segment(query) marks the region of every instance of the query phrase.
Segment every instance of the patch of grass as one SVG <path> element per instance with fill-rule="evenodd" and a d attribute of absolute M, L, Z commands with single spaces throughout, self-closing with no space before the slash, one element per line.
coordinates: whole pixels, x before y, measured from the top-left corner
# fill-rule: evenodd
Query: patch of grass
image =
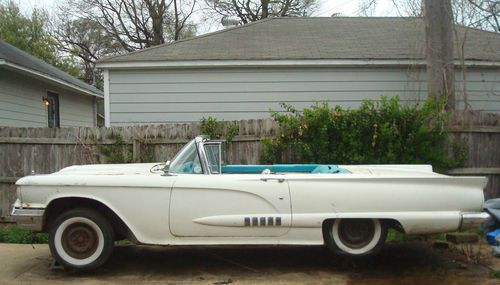
<path fill-rule="evenodd" d="M 29 244 L 44 244 L 48 243 L 48 233 L 34 233 L 30 231 L 24 230 L 16 226 L 10 225 L 4 227 L 0 227 L 0 243 L 6 243 Z M 127 240 L 118 240 L 120 241 L 115 241 L 115 245 L 132 245 L 133 243 Z"/>
<path fill-rule="evenodd" d="M 437 234 L 432 234 L 430 237 L 431 240 L 444 241 L 446 241 L 446 233 L 439 233 Z"/>
<path fill-rule="evenodd" d="M 135 244 L 129 241 L 130 240 L 123 239 L 125 240 L 121 240 L 115 241 L 115 245 L 131 245 Z"/>
<path fill-rule="evenodd" d="M 16 226 L 7 226 L 0 229 L 0 243 L 7 243 L 30 244 L 43 244 L 48 243 L 48 234 L 44 233 L 34 233 L 20 228 Z"/>
<path fill-rule="evenodd" d="M 493 270 L 490 274 L 491 277 L 493 278 L 500 279 L 500 270 Z"/>
<path fill-rule="evenodd" d="M 475 228 L 462 231 L 460 232 L 470 233 L 478 235 L 479 237 L 484 239 L 486 236 L 488 232 L 483 229 L 479 227 Z"/>
<path fill-rule="evenodd" d="M 464 231 L 445 233 L 441 233 L 421 236 L 426 240 L 447 241 L 446 236 L 447 234 L 460 233 L 465 233 L 474 234 L 478 236 L 480 240 L 485 238 L 486 232 L 478 228 L 479 229 L 469 229 Z M 409 241 L 419 239 L 419 236 L 407 235 L 398 231 L 394 229 L 389 229 L 386 240 L 390 242 L 394 242 Z"/>
<path fill-rule="evenodd" d="M 389 242 L 401 242 L 415 240 L 415 236 L 407 235 L 392 228 L 388 230 L 386 241 Z"/>
<path fill-rule="evenodd" d="M 435 234 L 431 235 L 431 239 L 436 240 L 445 241 L 447 240 L 446 237 L 448 234 L 470 234 L 478 236 L 478 238 L 480 241 L 485 239 L 487 232 L 479 228 L 473 228 L 475 229 L 470 229 L 452 232 L 447 233 L 443 233 Z"/>

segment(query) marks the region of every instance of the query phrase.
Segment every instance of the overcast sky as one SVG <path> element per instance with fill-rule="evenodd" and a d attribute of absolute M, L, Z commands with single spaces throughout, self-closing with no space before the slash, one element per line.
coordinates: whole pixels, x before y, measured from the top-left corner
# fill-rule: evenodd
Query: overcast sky
<path fill-rule="evenodd" d="M 356 16 L 358 13 L 358 3 L 363 0 L 319 0 L 320 6 L 317 12 L 312 15 L 319 16 L 328 17 L 335 13 L 340 13 L 344 16 Z M 47 10 L 57 9 L 57 3 L 62 1 L 60 0 L 15 0 L 13 1 L 19 3 L 22 8 L 25 12 L 31 11 L 34 7 L 43 8 Z M 379 0 L 375 11 L 374 16 L 395 16 L 395 11 L 392 9 L 390 4 L 391 0 Z"/>
<path fill-rule="evenodd" d="M 343 16 L 355 16 L 359 15 L 359 2 L 364 0 L 319 0 L 319 7 L 317 11 L 313 13 L 313 16 L 324 17 L 328 17 L 335 13 L 339 13 Z M 34 8 L 41 8 L 50 12 L 57 8 L 57 4 L 62 2 L 65 0 L 14 0 L 14 2 L 18 3 L 24 13 L 29 13 Z M 372 16 L 398 16 L 391 4 L 391 0 L 378 0 L 377 5 L 372 14 Z M 200 34 L 222 28 L 222 26 L 218 27 L 198 27 L 198 34 Z"/>

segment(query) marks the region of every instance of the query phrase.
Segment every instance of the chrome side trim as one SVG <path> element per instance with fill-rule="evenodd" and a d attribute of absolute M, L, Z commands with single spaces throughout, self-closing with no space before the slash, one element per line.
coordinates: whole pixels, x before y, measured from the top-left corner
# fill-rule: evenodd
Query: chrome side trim
<path fill-rule="evenodd" d="M 12 211 L 11 216 L 43 216 L 45 210 L 43 209 L 34 209 L 18 208 L 14 208 Z"/>
<path fill-rule="evenodd" d="M 33 231 L 43 231 L 43 218 L 45 210 L 43 209 L 16 208 L 13 208 L 11 215 L 15 220 L 18 226 L 23 229 Z"/>
<path fill-rule="evenodd" d="M 489 213 L 485 212 L 463 212 L 465 213 L 461 213 L 461 218 L 460 229 L 463 230 L 463 229 L 476 228 L 478 227 L 483 223 L 487 222 L 488 220 L 492 219 L 492 217 Z"/>

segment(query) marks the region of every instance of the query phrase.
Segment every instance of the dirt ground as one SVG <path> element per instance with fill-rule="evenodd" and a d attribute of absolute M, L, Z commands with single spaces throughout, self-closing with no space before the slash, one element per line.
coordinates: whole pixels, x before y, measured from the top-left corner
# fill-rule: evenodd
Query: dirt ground
<path fill-rule="evenodd" d="M 177 247 L 117 246 L 111 259 L 105 266 L 93 272 L 73 273 L 50 269 L 51 259 L 47 245 L 26 245 L 0 244 L 0 284 L 57 284 L 61 283 L 96 284 L 218 284 L 354 284 L 359 285 L 370 284 L 500 284 L 500 279 L 491 278 L 491 267 L 499 266 L 500 262 L 491 260 L 482 265 L 465 262 L 463 255 L 448 249 L 442 250 L 436 249 L 423 242 L 404 242 L 387 245 L 378 256 L 358 260 L 346 259 L 334 256 L 322 247 Z"/>

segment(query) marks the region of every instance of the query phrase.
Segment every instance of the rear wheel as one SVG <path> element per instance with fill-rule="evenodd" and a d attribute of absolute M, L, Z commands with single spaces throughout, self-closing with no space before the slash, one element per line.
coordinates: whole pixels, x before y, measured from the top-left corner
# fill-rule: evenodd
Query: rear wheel
<path fill-rule="evenodd" d="M 364 256 L 375 253 L 380 250 L 385 241 L 387 233 L 387 228 L 384 223 L 377 219 L 336 219 L 336 220 L 325 223 L 324 233 L 325 243 L 333 252 L 344 255 L 353 256 Z"/>
<path fill-rule="evenodd" d="M 56 261 L 62 265 L 65 269 L 87 270 L 97 268 L 106 262 L 111 255 L 114 244 L 114 234 L 112 226 L 105 216 L 92 209 L 81 208 L 67 211 L 60 215 L 53 224 L 49 233 L 49 246 L 52 254 Z"/>

